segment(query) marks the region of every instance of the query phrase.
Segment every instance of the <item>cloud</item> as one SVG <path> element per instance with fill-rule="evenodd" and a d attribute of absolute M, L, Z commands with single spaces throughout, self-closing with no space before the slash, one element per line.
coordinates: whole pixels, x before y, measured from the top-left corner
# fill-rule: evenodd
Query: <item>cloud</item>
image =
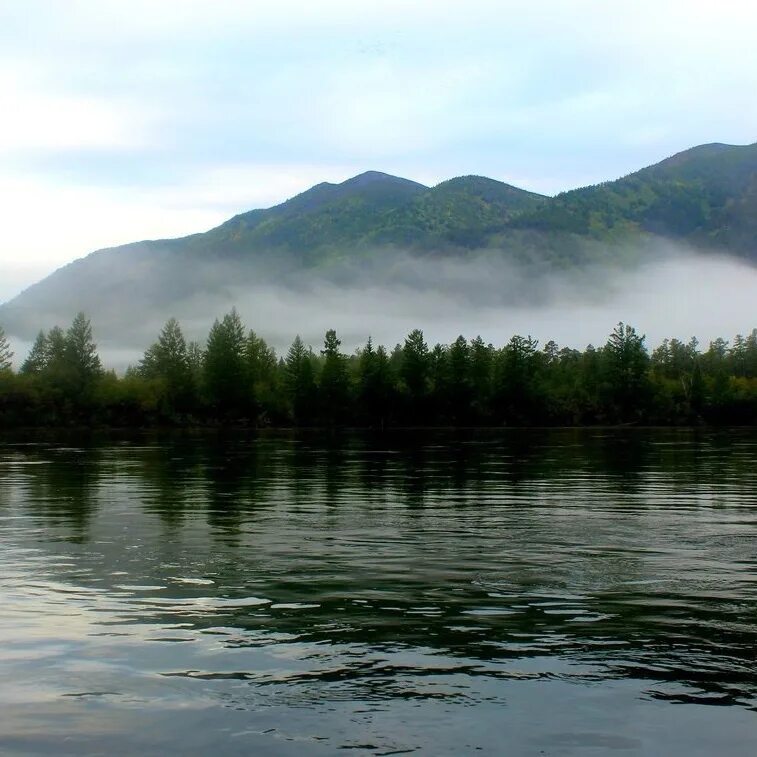
<path fill-rule="evenodd" d="M 149 141 L 145 114 L 138 108 L 107 99 L 77 94 L 60 94 L 35 87 L 32 82 L 0 72 L 0 112 L 4 113 L 0 121 L 0 154 L 17 158 L 19 154 L 31 151 L 58 152 L 68 150 L 133 150 L 146 146 Z"/>

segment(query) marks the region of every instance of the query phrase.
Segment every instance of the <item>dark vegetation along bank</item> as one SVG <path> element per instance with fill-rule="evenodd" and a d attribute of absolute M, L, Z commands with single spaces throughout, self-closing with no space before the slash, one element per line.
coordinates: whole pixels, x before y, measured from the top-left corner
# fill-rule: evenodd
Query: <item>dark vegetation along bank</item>
<path fill-rule="evenodd" d="M 139 363 L 120 377 L 102 367 L 88 319 L 80 313 L 66 331 L 56 327 L 40 334 L 19 370 L 14 372 L 9 344 L 0 329 L 0 421 L 3 427 L 24 426 L 104 425 L 121 426 L 231 424 L 255 426 L 356 426 L 375 427 L 428 425 L 493 426 L 623 424 L 757 424 L 757 330 L 728 342 L 718 338 L 702 351 L 696 341 L 666 340 L 649 354 L 644 338 L 630 326 L 619 323 L 603 346 L 575 350 L 517 335 L 500 347 L 460 336 L 450 345 L 429 346 L 418 329 L 390 351 L 369 341 L 353 355 L 344 355 L 336 332 L 327 331 L 322 348 L 316 352 L 296 337 L 285 356 L 279 358 L 260 336 L 246 329 L 234 309 L 212 325 L 205 347 L 186 342 L 178 322 L 171 318 Z"/>

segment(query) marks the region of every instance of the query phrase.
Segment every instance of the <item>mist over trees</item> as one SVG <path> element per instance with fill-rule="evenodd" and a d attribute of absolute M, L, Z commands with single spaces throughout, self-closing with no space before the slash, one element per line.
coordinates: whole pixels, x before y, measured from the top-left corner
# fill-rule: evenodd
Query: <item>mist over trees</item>
<path fill-rule="evenodd" d="M 0 422 L 4 427 L 92 425 L 122 426 L 197 425 L 369 427 L 379 429 L 395 426 L 496 426 L 624 424 L 757 424 L 757 329 L 728 341 L 718 338 L 701 351 L 696 340 L 667 339 L 650 352 L 644 336 L 628 324 L 618 323 L 603 346 L 574 350 L 549 341 L 543 346 L 529 336 L 515 335 L 501 347 L 460 336 L 450 344 L 428 345 L 421 329 L 415 329 L 390 351 L 369 339 L 352 355 L 343 353 L 341 340 L 333 329 L 326 331 L 322 348 L 315 351 L 297 335 L 282 358 L 260 336 L 246 327 L 235 309 L 214 322 L 204 345 L 186 341 L 178 320 L 170 318 L 139 361 L 120 377 L 102 367 L 89 319 L 80 312 L 65 332 L 59 327 L 40 332 L 18 371 L 13 371 L 10 344 L 0 328 Z"/>

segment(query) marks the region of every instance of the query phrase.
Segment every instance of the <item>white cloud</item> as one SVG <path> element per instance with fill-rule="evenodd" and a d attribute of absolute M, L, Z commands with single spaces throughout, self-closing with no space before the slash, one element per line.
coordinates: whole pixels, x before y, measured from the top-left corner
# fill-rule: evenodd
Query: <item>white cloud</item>
<path fill-rule="evenodd" d="M 159 203 L 154 196 L 144 197 L 129 192 L 82 186 L 62 186 L 46 181 L 44 177 L 10 175 L 0 175 L 0 192 L 4 213 L 2 245 L 0 249 L 0 265 L 4 271 L 14 271 L 23 278 L 23 271 L 51 270 L 96 249 L 134 241 L 138 239 L 178 236 L 213 226 L 225 219 L 224 213 L 199 207 L 171 208 L 168 203 Z M 7 278 L 2 289 L 7 290 Z"/>
<path fill-rule="evenodd" d="M 147 116 L 138 108 L 104 98 L 47 91 L 6 72 L 0 71 L 0 112 L 4 115 L 0 119 L 0 153 L 15 156 L 28 150 L 61 151 L 76 149 L 118 149 L 144 147 L 147 142 Z"/>

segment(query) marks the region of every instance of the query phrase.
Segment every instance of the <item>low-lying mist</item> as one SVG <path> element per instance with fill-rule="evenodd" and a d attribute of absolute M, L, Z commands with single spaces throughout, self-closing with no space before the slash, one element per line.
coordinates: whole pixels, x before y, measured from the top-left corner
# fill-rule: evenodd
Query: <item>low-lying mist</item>
<path fill-rule="evenodd" d="M 719 335 L 728 339 L 757 325 L 757 268 L 731 258 L 700 254 L 664 242 L 638 266 L 598 265 L 561 271 L 507 263 L 490 251 L 462 259 L 430 257 L 420 258 L 395 253 L 383 259 L 373 256 L 370 264 L 277 275 L 275 281 L 246 264 L 236 272 L 229 262 L 208 264 L 208 270 L 173 271 L 172 290 L 195 289 L 195 294 L 158 305 L 135 296 L 87 308 L 104 362 L 118 370 L 138 360 L 170 315 L 178 318 L 187 337 L 203 342 L 214 319 L 236 307 L 246 324 L 282 353 L 296 334 L 319 350 L 325 330 L 335 328 L 347 353 L 364 344 L 368 336 L 390 347 L 402 340 L 412 328 L 422 328 L 429 343 L 450 343 L 460 334 L 500 345 L 517 333 L 575 348 L 603 344 L 617 321 L 627 322 L 646 335 L 649 348 L 669 337 L 687 339 L 695 335 L 704 346 Z M 176 278 L 189 276 L 200 285 L 184 287 Z M 17 360 L 23 357 L 29 345 L 16 342 Z M 41 319 L 36 328 L 48 328 L 55 324 Z M 69 323 L 69 312 L 57 322 Z"/>

